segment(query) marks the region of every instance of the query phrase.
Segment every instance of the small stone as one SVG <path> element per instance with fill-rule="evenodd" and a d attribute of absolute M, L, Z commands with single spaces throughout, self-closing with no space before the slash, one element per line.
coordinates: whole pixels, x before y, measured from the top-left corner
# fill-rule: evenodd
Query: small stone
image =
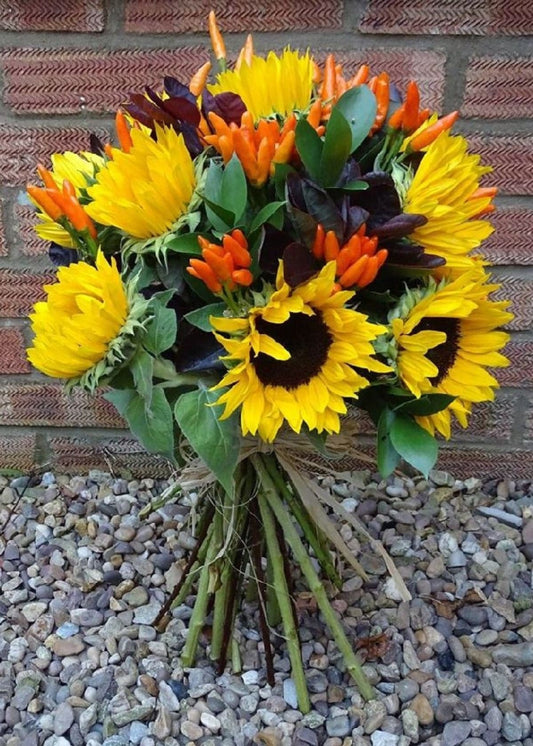
<path fill-rule="evenodd" d="M 98 714 L 98 707 L 97 703 L 93 703 L 86 708 L 81 710 L 79 718 L 79 728 L 82 736 L 86 736 L 96 722 Z"/>
<path fill-rule="evenodd" d="M 202 712 L 200 716 L 200 722 L 213 733 L 219 732 L 221 725 L 220 720 L 210 713 L 206 712 Z"/>
<path fill-rule="evenodd" d="M 416 714 L 420 724 L 424 726 L 430 726 L 434 721 L 434 713 L 428 698 L 423 694 L 419 693 L 414 697 L 409 706 Z"/>
<path fill-rule="evenodd" d="M 351 728 L 350 721 L 347 715 L 342 715 L 332 718 L 328 718 L 325 722 L 326 731 L 328 736 L 341 738 L 351 734 Z"/>
<path fill-rule="evenodd" d="M 501 731 L 503 720 L 503 716 L 501 710 L 496 706 L 492 706 L 486 713 L 484 717 L 484 721 L 488 729 L 497 732 Z"/>
<path fill-rule="evenodd" d="M 54 731 L 55 735 L 60 736 L 66 733 L 70 728 L 74 721 L 74 713 L 71 705 L 66 702 L 63 702 L 59 704 L 54 713 Z"/>
<path fill-rule="evenodd" d="M 501 645 L 495 646 L 492 650 L 492 658 L 495 663 L 503 663 L 511 667 L 525 667 L 533 665 L 533 641 L 509 645 Z"/>
<path fill-rule="evenodd" d="M 501 702 L 507 697 L 510 692 L 512 687 L 512 683 L 507 676 L 496 671 L 492 671 L 489 678 L 494 698 L 497 702 Z"/>
<path fill-rule="evenodd" d="M 364 725 L 364 731 L 366 734 L 370 734 L 381 726 L 387 714 L 385 705 L 380 700 L 372 700 L 365 705 L 365 713 L 366 717 Z"/>
<path fill-rule="evenodd" d="M 403 727 L 403 731 L 406 736 L 416 743 L 419 737 L 419 722 L 416 713 L 412 709 L 408 708 L 401 712 L 401 719 Z"/>
<path fill-rule="evenodd" d="M 70 611 L 71 622 L 80 627 L 95 627 L 101 625 L 103 621 L 103 616 L 102 612 L 95 609 L 78 608 Z"/>
<path fill-rule="evenodd" d="M 180 701 L 166 681 L 161 681 L 159 684 L 159 700 L 162 706 L 172 712 L 179 712 L 181 708 Z"/>
<path fill-rule="evenodd" d="M 249 694 L 241 698 L 240 703 L 240 709 L 249 714 L 253 714 L 257 709 L 259 702 L 259 697 L 255 694 Z"/>
<path fill-rule="evenodd" d="M 181 733 L 193 742 L 197 742 L 204 734 L 202 727 L 188 720 L 186 720 L 181 723 L 180 729 Z"/>
<path fill-rule="evenodd" d="M 522 737 L 522 723 L 520 718 L 513 712 L 505 712 L 503 716 L 502 730 L 502 734 L 506 741 L 511 742 L 521 741 Z"/>
<path fill-rule="evenodd" d="M 372 746 L 399 746 L 400 738 L 399 736 L 385 731 L 377 730 L 371 734 L 371 742 Z"/>
<path fill-rule="evenodd" d="M 514 691 L 514 704 L 518 712 L 523 713 L 529 713 L 533 712 L 533 691 L 529 688 L 519 684 Z"/>
<path fill-rule="evenodd" d="M 136 586 L 131 590 L 123 595 L 122 598 L 129 606 L 137 607 L 141 607 L 147 603 L 149 599 L 149 595 L 146 589 L 142 586 Z"/>
<path fill-rule="evenodd" d="M 528 544 L 533 542 L 533 519 L 530 519 L 524 526 L 522 532 L 522 538 L 524 544 Z"/>
<path fill-rule="evenodd" d="M 399 602 L 403 600 L 403 596 L 394 578 L 395 577 L 390 576 L 385 583 L 383 587 L 383 591 L 386 597 L 391 600 Z"/>
<path fill-rule="evenodd" d="M 464 742 L 471 732 L 471 723 L 464 721 L 454 721 L 452 722 L 447 722 L 444 728 L 442 736 L 443 740 L 443 746 L 458 746 Z"/>
<path fill-rule="evenodd" d="M 153 712 L 153 705 L 136 705 L 127 710 L 115 713 L 110 717 L 116 725 L 120 727 L 128 724 L 136 720 L 142 721 L 150 716 Z"/>
<path fill-rule="evenodd" d="M 500 509 L 486 506 L 480 506 L 476 508 L 476 512 L 482 515 L 495 518 L 500 522 L 515 528 L 522 528 L 522 519 L 519 517 Z"/>
<path fill-rule="evenodd" d="M 19 711 L 22 711 L 27 709 L 29 703 L 33 698 L 35 694 L 35 689 L 31 686 L 22 684 L 24 685 L 18 685 L 10 704 Z"/>
<path fill-rule="evenodd" d="M 407 678 L 397 683 L 395 690 L 401 702 L 407 702 L 413 699 L 419 691 L 419 686 L 417 682 L 409 678 Z"/>
<path fill-rule="evenodd" d="M 152 726 L 152 732 L 155 737 L 162 740 L 171 735 L 172 731 L 172 721 L 170 712 L 163 706 L 159 707 L 157 716 Z"/>
<path fill-rule="evenodd" d="M 454 719 L 454 715 L 453 710 L 453 706 L 450 702 L 440 701 L 435 712 L 435 718 L 439 723 L 443 724 L 447 724 Z"/>
<path fill-rule="evenodd" d="M 498 634 L 496 630 L 490 629 L 481 630 L 476 636 L 475 642 L 482 646 L 487 646 L 493 644 L 498 638 Z"/>
<path fill-rule="evenodd" d="M 22 608 L 22 614 L 28 622 L 32 623 L 36 621 L 48 608 L 48 604 L 40 601 L 36 601 L 25 604 Z"/>
<path fill-rule="evenodd" d="M 79 626 L 70 622 L 66 622 L 60 625 L 56 630 L 56 635 L 62 639 L 66 639 L 73 636 L 77 634 L 80 630 Z"/>
<path fill-rule="evenodd" d="M 65 639 L 57 638 L 53 641 L 52 648 L 53 652 L 60 657 L 73 656 L 82 652 L 86 648 L 83 641 L 80 637 L 74 636 Z"/>
<path fill-rule="evenodd" d="M 134 614 L 133 623 L 151 625 L 157 616 L 161 608 L 161 603 L 152 602 L 152 603 L 137 607 Z"/>
<path fill-rule="evenodd" d="M 440 577 L 444 574 L 445 570 L 445 566 L 443 556 L 439 555 L 432 559 L 428 565 L 426 569 L 426 574 L 428 578 L 432 579 Z"/>
<path fill-rule="evenodd" d="M 292 678 L 288 678 L 283 681 L 283 697 L 287 704 L 294 709 L 298 709 L 298 701 L 296 689 L 295 684 Z"/>
<path fill-rule="evenodd" d="M 463 551 L 458 549 L 452 552 L 451 552 L 447 560 L 447 566 L 451 568 L 456 568 L 465 567 L 467 563 L 467 558 Z"/>

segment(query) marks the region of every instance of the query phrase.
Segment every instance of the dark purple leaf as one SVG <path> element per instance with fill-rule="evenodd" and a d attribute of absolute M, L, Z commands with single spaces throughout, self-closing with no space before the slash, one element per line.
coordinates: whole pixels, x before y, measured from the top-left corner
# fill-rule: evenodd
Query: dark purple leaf
<path fill-rule="evenodd" d="M 196 126 L 199 125 L 201 116 L 197 106 L 186 99 L 186 98 L 181 97 L 179 98 L 171 98 L 161 101 L 161 108 L 177 120 L 184 121 Z"/>
<path fill-rule="evenodd" d="M 221 370 L 225 367 L 219 358 L 225 353 L 223 348 L 211 333 L 205 332 L 195 327 L 191 327 L 191 331 L 181 342 L 172 359 L 178 372 L 195 372 L 211 370 Z"/>
<path fill-rule="evenodd" d="M 279 265 L 279 261 L 282 257 L 285 249 L 294 239 L 288 233 L 279 230 L 267 223 L 264 227 L 264 238 L 259 255 L 259 265 L 262 273 L 275 277 Z"/>
<path fill-rule="evenodd" d="M 307 247 L 299 243 L 293 242 L 286 247 L 283 253 L 284 273 L 284 277 L 288 285 L 293 288 L 301 284 L 309 279 L 318 272 L 319 268 L 313 255 Z"/>
<path fill-rule="evenodd" d="M 427 219 L 424 215 L 416 214 L 403 213 L 392 218 L 381 225 L 369 230 L 369 235 L 376 236 L 381 239 L 406 236 L 411 233 L 418 227 L 427 223 Z"/>
<path fill-rule="evenodd" d="M 89 138 L 90 148 L 90 152 L 96 155 L 103 156 L 105 153 L 104 147 L 100 139 L 93 133 L 91 133 Z"/>
<path fill-rule="evenodd" d="M 68 266 L 79 261 L 78 254 L 75 249 L 66 248 L 59 245 L 54 242 L 51 242 L 48 251 L 51 262 L 56 266 Z"/>
<path fill-rule="evenodd" d="M 187 99 L 191 104 L 196 104 L 196 97 L 191 92 L 187 86 L 171 76 L 166 76 L 164 79 L 164 88 L 167 94 L 172 97 L 182 97 Z"/>
<path fill-rule="evenodd" d="M 229 92 L 218 94 L 214 96 L 206 90 L 202 95 L 202 103 L 204 115 L 207 121 L 209 112 L 217 113 L 227 124 L 234 123 L 240 126 L 242 114 L 247 110 L 241 98 L 236 94 Z"/>

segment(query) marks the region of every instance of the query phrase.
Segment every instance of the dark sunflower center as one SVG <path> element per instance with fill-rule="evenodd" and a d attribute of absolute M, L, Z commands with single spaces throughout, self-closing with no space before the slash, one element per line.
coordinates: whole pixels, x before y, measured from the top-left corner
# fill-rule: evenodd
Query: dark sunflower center
<path fill-rule="evenodd" d="M 290 359 L 283 361 L 277 360 L 263 353 L 256 356 L 252 354 L 250 360 L 262 385 L 281 386 L 290 390 L 307 383 L 316 376 L 327 359 L 328 352 L 333 340 L 327 326 L 318 312 L 314 317 L 295 312 L 282 324 L 273 324 L 259 318 L 256 323 L 257 330 L 262 334 L 268 335 L 287 349 L 291 355 Z"/>
<path fill-rule="evenodd" d="M 435 387 L 443 380 L 455 361 L 459 347 L 460 329 L 460 320 L 455 318 L 425 318 L 414 328 L 412 334 L 422 331 L 440 331 L 446 333 L 446 341 L 443 343 L 431 349 L 426 353 L 426 357 L 438 367 L 438 374 L 429 380 Z"/>

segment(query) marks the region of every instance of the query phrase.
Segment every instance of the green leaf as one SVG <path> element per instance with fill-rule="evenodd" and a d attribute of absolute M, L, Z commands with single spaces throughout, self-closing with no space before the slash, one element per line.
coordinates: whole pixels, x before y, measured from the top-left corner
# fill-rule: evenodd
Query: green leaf
<path fill-rule="evenodd" d="M 161 454 L 174 461 L 174 429 L 172 411 L 162 388 L 155 386 L 152 393 L 152 401 L 149 411 L 146 408 L 144 399 L 132 390 L 115 390 L 105 393 L 104 397 L 115 405 L 118 411 L 127 421 L 132 433 L 141 443 L 148 452 Z"/>
<path fill-rule="evenodd" d="M 274 201 L 264 206 L 257 214 L 256 214 L 251 223 L 249 229 L 249 233 L 252 233 L 261 227 L 265 223 L 272 222 L 272 220 L 276 214 L 286 203 L 285 201 Z"/>
<path fill-rule="evenodd" d="M 331 113 L 327 128 L 319 165 L 320 183 L 326 187 L 333 187 L 337 182 L 348 157 L 351 151 L 352 137 L 350 126 L 342 112 L 335 107 Z"/>
<path fill-rule="evenodd" d="M 320 165 L 322 153 L 324 145 L 322 140 L 315 130 L 306 119 L 301 118 L 298 122 L 295 131 L 295 142 L 296 148 L 309 174 L 315 179 L 320 178 Z"/>
<path fill-rule="evenodd" d="M 215 231 L 219 231 L 221 233 L 226 233 L 231 229 L 234 223 L 234 217 L 233 213 L 210 199 L 204 195 L 201 195 L 205 204 L 207 216 Z"/>
<path fill-rule="evenodd" d="M 200 233 L 185 233 L 187 234 L 178 235 L 167 241 L 166 245 L 168 249 L 174 252 L 182 253 L 190 255 L 201 256 L 201 250 L 197 238 L 203 235 Z"/>
<path fill-rule="evenodd" d="M 199 279 L 192 276 L 188 273 L 185 273 L 184 278 L 185 282 L 191 288 L 194 293 L 207 303 L 213 303 L 216 297 L 207 287 L 204 282 Z"/>
<path fill-rule="evenodd" d="M 135 390 L 131 389 L 114 389 L 103 394 L 103 398 L 111 402 L 115 407 L 121 416 L 125 418 L 127 409 L 133 398 L 137 396 Z"/>
<path fill-rule="evenodd" d="M 396 416 L 392 410 L 385 408 L 382 412 L 378 422 L 377 435 L 377 462 L 379 473 L 384 477 L 389 476 L 395 469 L 400 459 L 400 455 L 393 446 L 390 435 L 390 430 Z"/>
<path fill-rule="evenodd" d="M 438 453 L 438 445 L 435 438 L 408 416 L 396 415 L 390 429 L 390 436 L 392 444 L 401 457 L 413 466 L 426 477 L 436 461 Z"/>
<path fill-rule="evenodd" d="M 354 152 L 365 139 L 367 137 L 375 119 L 377 106 L 375 96 L 365 84 L 348 90 L 344 93 L 336 104 L 332 111 L 332 117 L 335 110 L 338 110 L 346 119 L 351 131 L 351 137 L 352 139 L 350 152 Z"/>
<path fill-rule="evenodd" d="M 130 368 L 132 372 L 136 390 L 139 395 L 144 401 L 147 409 L 151 407 L 153 388 L 153 357 L 147 352 L 141 349 L 130 361 Z"/>
<path fill-rule="evenodd" d="M 177 322 L 176 313 L 173 309 L 165 307 L 159 303 L 155 303 L 152 307 L 154 314 L 153 318 L 149 321 L 146 330 L 146 334 L 143 340 L 143 345 L 147 350 L 155 355 L 158 355 L 171 347 L 174 343 L 176 339 L 177 329 Z"/>
<path fill-rule="evenodd" d="M 442 394 L 424 394 L 420 398 L 410 400 L 395 407 L 395 411 L 409 414 L 417 416 L 426 416 L 434 414 L 447 408 L 452 401 L 456 398 L 450 395 Z"/>
<path fill-rule="evenodd" d="M 206 332 L 212 332 L 213 330 L 209 321 L 209 316 L 221 316 L 227 308 L 226 304 L 222 302 L 207 305 L 189 312 L 184 317 L 190 324 Z"/>
<path fill-rule="evenodd" d="M 218 201 L 220 205 L 233 214 L 234 218 L 234 224 L 238 223 L 243 214 L 246 207 L 248 194 L 246 177 L 240 161 L 235 153 L 224 168 Z"/>
<path fill-rule="evenodd" d="M 370 185 L 366 182 L 357 180 L 355 180 L 342 185 L 343 186 L 338 188 L 343 191 L 363 191 L 368 189 Z"/>
<path fill-rule="evenodd" d="M 196 390 L 180 395 L 174 410 L 175 417 L 181 430 L 198 455 L 213 472 L 228 494 L 232 494 L 234 490 L 234 472 L 238 462 L 240 447 L 240 439 L 238 423 L 238 416 L 235 412 L 230 418 L 222 421 L 218 420 L 223 408 L 210 406 L 221 396 L 222 390 L 214 392 L 204 387 Z"/>

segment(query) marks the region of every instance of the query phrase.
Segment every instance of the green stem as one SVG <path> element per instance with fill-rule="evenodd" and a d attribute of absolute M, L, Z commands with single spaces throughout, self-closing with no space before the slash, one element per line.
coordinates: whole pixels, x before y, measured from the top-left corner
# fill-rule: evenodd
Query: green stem
<path fill-rule="evenodd" d="M 289 488 L 273 457 L 265 457 L 265 465 L 278 491 L 282 495 L 303 531 L 305 538 L 312 548 L 319 562 L 322 569 L 338 589 L 342 586 L 342 581 L 334 566 L 322 532 L 312 520 L 302 504 Z"/>
<path fill-rule="evenodd" d="M 209 588 L 211 569 L 211 564 L 219 548 L 213 531 L 208 538 L 208 544 L 205 562 L 201 570 L 193 613 L 190 619 L 188 632 L 186 640 L 181 656 L 182 664 L 186 667 L 191 666 L 194 660 L 199 636 L 205 622 L 207 608 L 209 595 Z"/>
<path fill-rule="evenodd" d="M 222 569 L 220 579 L 220 584 L 215 593 L 210 657 L 214 660 L 219 659 L 222 640 L 223 622 L 225 617 L 228 593 L 229 593 L 229 583 L 231 580 L 231 564 L 226 560 Z M 224 540 L 223 532 L 224 530 L 224 512 L 222 509 L 222 513 L 218 512 L 215 514 L 214 527 L 217 545 L 222 547 Z"/>
<path fill-rule="evenodd" d="M 309 696 L 302 662 L 300 645 L 294 621 L 293 610 L 288 590 L 281 550 L 277 539 L 274 518 L 268 503 L 264 481 L 264 477 L 269 478 L 262 461 L 257 458 L 258 464 L 256 466 L 256 456 L 251 456 L 261 480 L 261 484 L 258 499 L 266 540 L 269 563 L 272 567 L 273 573 L 273 582 L 283 623 L 292 670 L 292 674 L 295 684 L 299 708 L 304 713 L 309 712 L 310 708 Z"/>
<path fill-rule="evenodd" d="M 263 458 L 258 454 L 254 454 L 251 459 L 261 480 L 263 496 L 282 528 L 286 540 L 307 581 L 309 587 L 316 599 L 321 612 L 332 633 L 338 648 L 342 654 L 348 670 L 356 683 L 361 694 L 365 700 L 373 699 L 375 695 L 370 685 L 335 613 L 330 604 L 323 586 L 313 566 L 309 556 L 297 533 L 296 529 L 276 492 L 276 488 L 265 465 Z"/>

